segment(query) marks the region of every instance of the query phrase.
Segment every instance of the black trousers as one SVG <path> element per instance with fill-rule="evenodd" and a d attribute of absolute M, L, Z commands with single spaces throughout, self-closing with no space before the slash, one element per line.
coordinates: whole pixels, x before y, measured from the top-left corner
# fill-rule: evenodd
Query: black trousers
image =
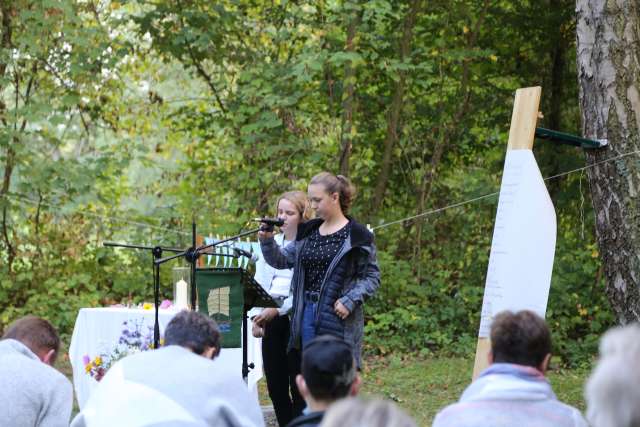
<path fill-rule="evenodd" d="M 282 427 L 286 426 L 292 419 L 302 414 L 305 403 L 298 390 L 295 381 L 296 375 L 300 373 L 301 358 L 299 352 L 295 350 L 288 353 L 287 348 L 290 331 L 290 322 L 288 316 L 279 316 L 266 324 L 262 341 L 262 348 L 263 366 L 266 378 L 268 392 L 273 404 L 278 424 Z"/>

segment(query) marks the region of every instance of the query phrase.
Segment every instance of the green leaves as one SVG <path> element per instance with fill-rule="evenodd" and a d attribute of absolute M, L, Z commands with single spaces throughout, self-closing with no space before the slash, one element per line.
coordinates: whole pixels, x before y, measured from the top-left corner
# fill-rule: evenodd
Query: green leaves
<path fill-rule="evenodd" d="M 190 221 L 195 219 L 202 234 L 235 233 L 256 215 L 272 214 L 273 202 L 280 192 L 305 189 L 309 178 L 321 170 L 338 171 L 340 151 L 347 140 L 351 145 L 350 175 L 359 190 L 352 214 L 374 226 L 498 190 L 515 88 L 543 83 L 543 112 L 560 108 L 559 128 L 579 129 L 572 41 L 572 3 L 562 0 L 555 9 L 536 3 L 493 2 L 489 8 L 470 0 L 422 2 L 419 9 L 412 1 L 188 1 L 79 3 L 49 0 L 16 2 L 12 46 L 0 48 L 0 65 L 7 64 L 0 78 L 0 172 L 13 160 L 9 195 L 0 204 L 8 207 L 9 240 L 17 249 L 15 264 L 9 272 L 7 244 L 0 235 L 0 277 L 11 277 L 11 293 L 5 280 L 0 283 L 0 303 L 9 308 L 0 315 L 0 324 L 30 311 L 53 315 L 68 332 L 78 306 L 150 298 L 148 255 L 100 249 L 102 239 L 186 246 Z M 384 283 L 378 295 L 366 305 L 368 348 L 384 353 L 393 349 L 466 353 L 475 341 L 497 198 L 487 200 L 376 231 Z M 584 193 L 577 180 L 566 179 L 552 191 L 560 225 L 549 318 L 556 325 L 558 348 L 565 361 L 574 362 L 585 355 L 578 344 L 589 347 L 612 320 L 599 284 L 591 214 L 577 203 Z M 545 176 L 581 166 L 577 153 L 539 145 L 536 152 Z M 383 168 L 386 143 L 392 138 L 385 189 L 379 208 L 371 208 Z M 565 46 L 564 68 L 554 75 L 553 56 L 557 46 Z"/>

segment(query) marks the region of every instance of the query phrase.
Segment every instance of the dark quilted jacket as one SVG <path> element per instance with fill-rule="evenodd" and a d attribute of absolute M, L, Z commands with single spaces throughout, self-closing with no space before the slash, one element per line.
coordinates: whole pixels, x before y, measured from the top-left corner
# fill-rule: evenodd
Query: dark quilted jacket
<path fill-rule="evenodd" d="M 350 235 L 330 265 L 321 287 L 316 316 L 316 335 L 330 334 L 344 339 L 352 344 L 357 362 L 359 367 L 363 335 L 364 319 L 362 306 L 365 300 L 374 294 L 380 283 L 380 275 L 372 233 L 362 225 L 351 219 Z M 277 269 L 294 268 L 291 291 L 293 297 L 291 331 L 289 348 L 300 348 L 302 323 L 304 283 L 304 272 L 299 255 L 307 241 L 307 237 L 322 224 L 323 220 L 315 219 L 299 225 L 295 243 L 281 249 L 272 238 L 261 241 L 263 255 L 268 264 Z M 335 314 L 333 307 L 337 299 L 351 312 L 344 321 Z"/>

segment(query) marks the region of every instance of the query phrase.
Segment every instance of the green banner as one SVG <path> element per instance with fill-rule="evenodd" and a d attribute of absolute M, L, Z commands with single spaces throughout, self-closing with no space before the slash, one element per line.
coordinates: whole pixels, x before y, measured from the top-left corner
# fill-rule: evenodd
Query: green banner
<path fill-rule="evenodd" d="M 198 302 L 198 311 L 207 315 L 216 321 L 222 334 L 222 348 L 241 348 L 241 330 L 244 300 L 243 291 L 243 270 L 238 268 L 210 268 L 210 269 L 196 269 L 196 278 Z"/>

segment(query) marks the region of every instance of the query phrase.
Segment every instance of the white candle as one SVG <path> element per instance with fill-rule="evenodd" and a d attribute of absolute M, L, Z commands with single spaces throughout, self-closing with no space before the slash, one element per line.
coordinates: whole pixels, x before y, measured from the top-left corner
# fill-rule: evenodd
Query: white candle
<path fill-rule="evenodd" d="M 184 279 L 180 279 L 176 284 L 176 293 L 174 297 L 174 306 L 178 309 L 183 309 L 188 308 L 187 294 L 188 284 Z"/>

